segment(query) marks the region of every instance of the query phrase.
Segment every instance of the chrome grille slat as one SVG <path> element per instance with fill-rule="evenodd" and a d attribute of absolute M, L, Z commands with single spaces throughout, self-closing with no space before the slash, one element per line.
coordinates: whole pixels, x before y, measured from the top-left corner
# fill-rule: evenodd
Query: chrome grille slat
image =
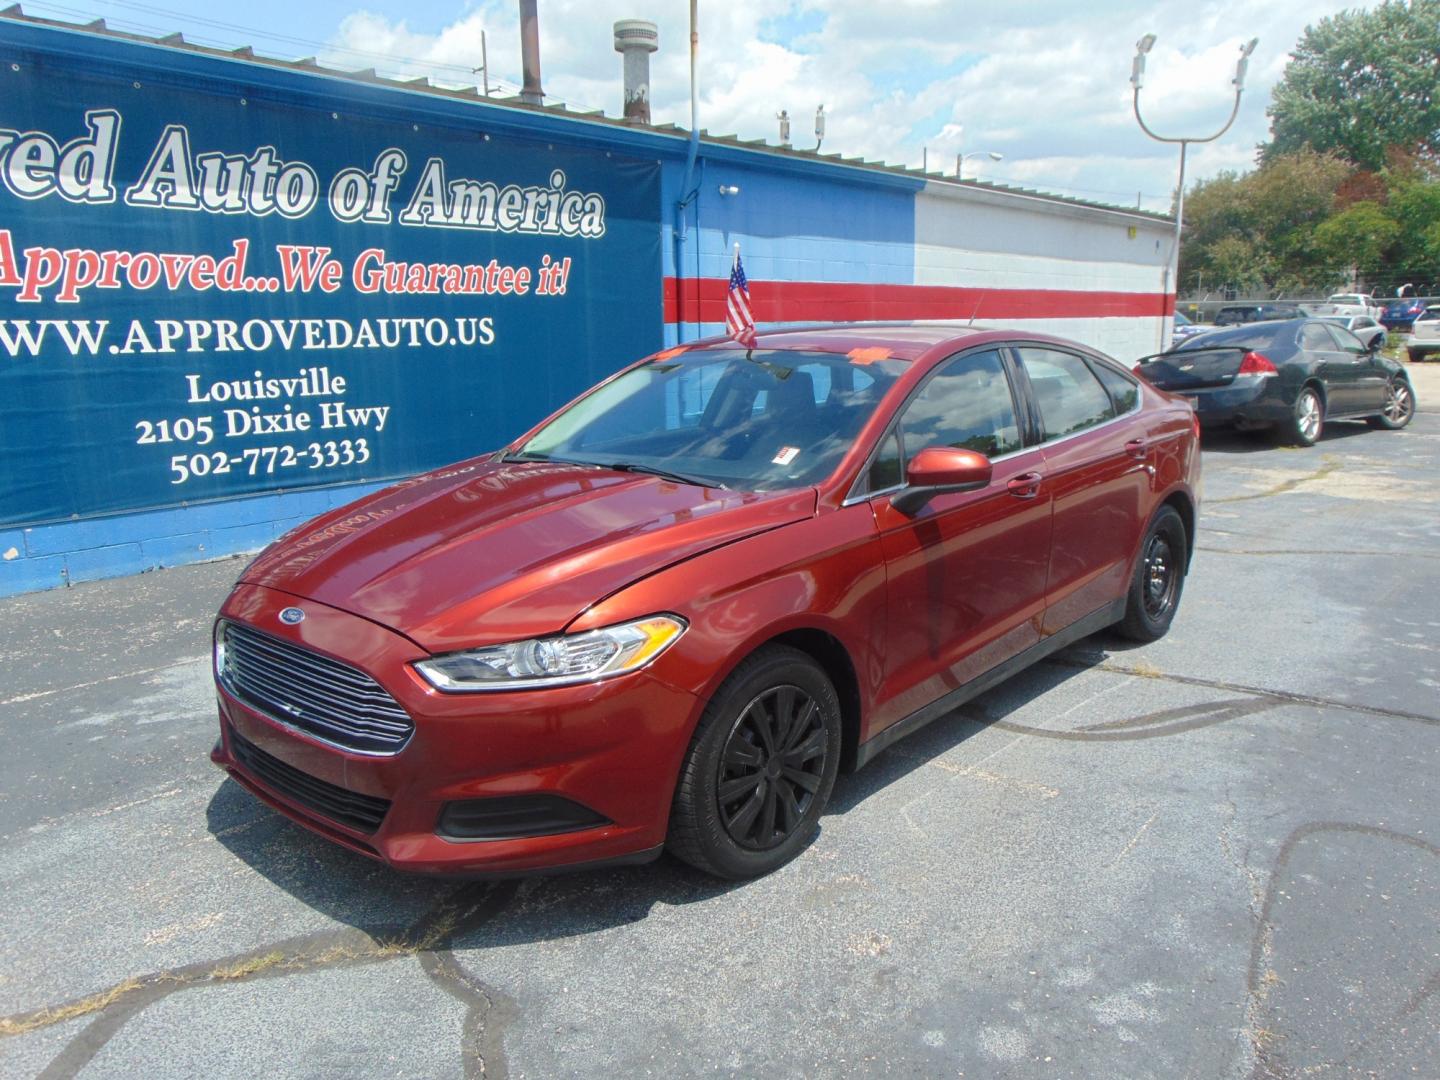
<path fill-rule="evenodd" d="M 348 669 L 316 655 L 307 655 L 301 650 L 269 640 L 257 633 L 246 640 L 256 654 L 271 657 L 281 664 L 302 666 L 334 681 L 365 691 L 377 686 L 372 679 L 353 669 Z M 379 696 L 389 698 L 383 691 L 379 691 Z"/>
<path fill-rule="evenodd" d="M 382 725 L 352 716 L 346 716 L 336 719 L 333 710 L 318 707 L 309 699 L 303 699 L 291 689 L 278 686 L 272 681 L 257 677 L 252 673 L 247 673 L 242 671 L 240 678 L 232 681 L 244 686 L 257 700 L 262 700 L 273 709 L 278 709 L 281 718 L 291 722 L 296 718 L 285 706 L 290 703 L 301 707 L 307 720 L 324 725 L 336 731 L 358 730 L 377 735 L 391 734 L 404 735 L 408 729 L 399 724 Z"/>
<path fill-rule="evenodd" d="M 278 664 L 258 662 L 252 657 L 240 657 L 236 659 L 236 667 L 244 670 L 248 677 L 273 682 L 280 693 L 292 692 L 301 697 L 307 697 L 316 708 L 323 710 L 333 709 L 335 700 L 352 709 L 371 708 L 376 714 L 377 719 L 386 711 L 387 701 L 384 695 L 361 697 L 337 690 L 328 695 L 318 696 L 311 687 L 291 682 L 287 669 Z M 406 721 L 397 721 L 404 727 Z"/>
<path fill-rule="evenodd" d="M 221 682 L 233 695 L 281 723 L 345 750 L 372 755 L 394 754 L 403 748 L 414 730 L 413 720 L 386 690 L 361 670 L 241 624 L 225 623 L 225 656 Z"/>

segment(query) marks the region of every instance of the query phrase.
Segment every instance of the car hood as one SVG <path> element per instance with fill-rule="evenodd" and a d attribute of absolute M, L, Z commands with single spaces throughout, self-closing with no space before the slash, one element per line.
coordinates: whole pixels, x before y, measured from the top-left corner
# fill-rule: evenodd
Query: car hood
<path fill-rule="evenodd" d="M 313 599 L 392 628 L 434 653 L 559 632 L 589 606 L 642 577 L 721 545 L 814 515 L 815 489 L 750 494 L 679 483 L 653 476 L 557 463 L 500 463 L 487 457 L 414 478 L 319 517 L 277 541 L 244 572 L 242 581 Z"/>

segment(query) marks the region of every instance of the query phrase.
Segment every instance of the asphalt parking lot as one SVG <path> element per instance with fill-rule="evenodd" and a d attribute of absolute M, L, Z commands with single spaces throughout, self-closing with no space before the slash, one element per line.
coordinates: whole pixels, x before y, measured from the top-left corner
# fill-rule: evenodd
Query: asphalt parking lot
<path fill-rule="evenodd" d="M 668 859 L 646 867 L 518 882 L 457 884 L 398 876 L 290 825 L 213 769 L 206 756 L 216 734 L 207 648 L 210 619 L 242 563 L 230 560 L 0 601 L 0 926 L 0 1074 L 7 1076 L 680 1076 L 1255 1077 L 1440 1075 L 1440 556 L 1440 364 L 1413 366 L 1422 412 L 1403 434 L 1336 423 L 1312 450 L 1277 449 L 1254 437 L 1207 437 L 1201 537 L 1179 616 L 1167 639 L 1136 649 L 1106 635 L 1084 641 L 901 743 L 840 784 L 818 841 L 779 874 L 741 886 L 720 885 Z"/>

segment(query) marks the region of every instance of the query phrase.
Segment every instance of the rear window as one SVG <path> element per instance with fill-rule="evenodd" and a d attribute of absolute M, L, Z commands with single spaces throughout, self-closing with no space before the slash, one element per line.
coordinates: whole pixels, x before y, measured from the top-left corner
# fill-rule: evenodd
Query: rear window
<path fill-rule="evenodd" d="M 1238 347 L 1253 350 L 1261 350 L 1272 346 L 1278 334 L 1291 324 L 1253 324 L 1225 329 L 1214 330 L 1187 340 L 1173 351 L 1194 351 L 1200 349 L 1220 347 Z"/>
<path fill-rule="evenodd" d="M 1440 306 L 1433 306 L 1428 308 L 1418 316 L 1416 321 L 1440 321 Z"/>

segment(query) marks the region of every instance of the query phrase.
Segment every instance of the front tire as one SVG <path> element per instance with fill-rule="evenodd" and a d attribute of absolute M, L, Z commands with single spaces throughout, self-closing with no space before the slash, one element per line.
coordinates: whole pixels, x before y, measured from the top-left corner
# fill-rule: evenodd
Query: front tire
<path fill-rule="evenodd" d="M 1188 543 L 1182 519 L 1174 507 L 1166 505 L 1156 514 L 1145 533 L 1127 597 L 1125 616 L 1117 628 L 1123 636 L 1139 642 L 1149 642 L 1159 639 L 1168 631 L 1179 605 L 1188 561 Z"/>
<path fill-rule="evenodd" d="M 1290 444 L 1303 447 L 1313 446 L 1319 439 L 1324 427 L 1324 402 L 1315 386 L 1307 385 L 1301 388 L 1294 405 L 1291 418 L 1280 426 L 1279 433 L 1282 440 Z"/>
<path fill-rule="evenodd" d="M 1416 403 L 1413 389 L 1404 377 L 1396 377 L 1387 384 L 1384 410 L 1380 415 L 1368 418 L 1367 422 L 1371 427 L 1386 430 L 1400 430 L 1409 424 L 1415 413 Z"/>
<path fill-rule="evenodd" d="M 824 672 L 809 655 L 787 646 L 769 645 L 747 658 L 722 684 L 703 713 L 682 766 L 670 817 L 667 845 L 672 854 L 704 872 L 726 879 L 744 879 L 768 874 L 794 858 L 811 841 L 834 786 L 843 742 L 838 695 Z"/>
<path fill-rule="evenodd" d="M 1409 348 L 1407 351 L 1410 362 L 1417 364 L 1423 361 L 1425 354 L 1420 350 Z"/>

